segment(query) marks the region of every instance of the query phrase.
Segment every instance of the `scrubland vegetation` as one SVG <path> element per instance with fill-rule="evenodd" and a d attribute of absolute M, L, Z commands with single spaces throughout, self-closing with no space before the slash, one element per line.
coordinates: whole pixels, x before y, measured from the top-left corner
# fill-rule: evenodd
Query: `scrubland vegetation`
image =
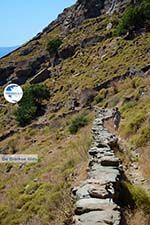
<path fill-rule="evenodd" d="M 25 88 L 23 97 L 16 111 L 15 112 L 16 120 L 21 126 L 25 126 L 26 124 L 30 123 L 33 118 L 34 120 L 39 113 L 40 115 L 40 111 L 42 110 L 42 100 L 48 99 L 50 97 L 50 93 L 46 86 L 42 85 L 32 85 L 30 86 Z"/>
<path fill-rule="evenodd" d="M 91 143 L 91 126 L 94 115 L 92 107 L 96 105 L 100 107 L 113 107 L 118 106 L 121 112 L 122 118 L 119 133 L 120 137 L 127 143 L 127 148 L 125 153 L 119 153 L 125 164 L 132 163 L 131 156 L 135 151 L 140 151 L 140 157 L 136 159 L 140 166 L 144 178 L 150 178 L 150 169 L 149 162 L 150 154 L 149 150 L 150 140 L 150 116 L 149 111 L 150 105 L 149 72 L 141 76 L 139 70 L 144 66 L 149 64 L 149 53 L 150 33 L 146 32 L 131 39 L 127 40 L 120 36 L 117 37 L 112 34 L 123 35 L 129 31 L 135 31 L 142 28 L 149 18 L 149 1 L 143 1 L 136 7 L 131 7 L 124 12 L 122 17 L 119 15 L 88 19 L 75 29 L 71 30 L 67 36 L 60 42 L 61 33 L 60 26 L 57 27 L 50 32 L 43 34 L 39 40 L 38 46 L 35 51 L 25 56 L 21 56 L 19 51 L 14 53 L 2 61 L 2 65 L 6 65 L 8 61 L 16 61 L 30 59 L 38 55 L 47 48 L 50 54 L 54 54 L 61 48 L 71 45 L 78 44 L 86 38 L 96 35 L 108 35 L 108 38 L 102 40 L 93 45 L 90 45 L 84 48 L 78 47 L 75 53 L 72 57 L 68 58 L 51 70 L 52 76 L 45 81 L 43 85 L 24 85 L 24 97 L 17 107 L 12 107 L 1 98 L 1 102 L 6 106 L 0 108 L 0 130 L 2 134 L 7 132 L 10 129 L 18 129 L 14 134 L 0 142 L 0 153 L 27 153 L 38 154 L 40 159 L 38 164 L 21 165 L 1 165 L 0 198 L 1 198 L 0 209 L 0 220 L 2 225 L 16 225 L 20 224 L 27 225 L 33 224 L 40 225 L 58 225 L 66 221 L 70 224 L 73 207 L 73 202 L 70 196 L 70 189 L 74 184 L 78 184 L 79 180 L 86 176 L 87 152 Z M 125 184 L 132 198 L 134 205 L 134 216 L 129 219 L 129 225 L 148 225 L 150 198 L 146 191 L 130 184 Z M 131 78 L 109 83 L 111 84 L 97 92 L 95 96 L 92 91 L 86 92 L 85 89 L 92 90 L 103 82 L 123 74 L 129 70 L 137 70 L 136 75 Z M 67 106 L 69 98 L 74 98 L 75 96 L 80 105 L 80 112 L 71 114 Z M 82 110 L 88 106 L 85 104 L 90 100 L 91 111 Z M 112 30 L 106 30 L 106 26 L 110 21 L 112 24 Z M 62 105 L 58 110 L 52 110 L 53 105 Z M 34 45 L 36 41 L 32 41 L 28 47 Z M 141 224 L 137 223 L 138 218 Z"/>

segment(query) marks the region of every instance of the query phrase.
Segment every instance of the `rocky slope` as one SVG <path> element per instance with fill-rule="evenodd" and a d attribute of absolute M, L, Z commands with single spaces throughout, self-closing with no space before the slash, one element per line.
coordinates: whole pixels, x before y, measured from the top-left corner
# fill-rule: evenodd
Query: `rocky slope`
<path fill-rule="evenodd" d="M 46 39 L 53 37 L 54 32 L 54 37 L 57 36 L 61 37 L 63 40 L 69 34 L 70 30 L 79 26 L 83 22 L 87 19 L 99 17 L 101 14 L 112 13 L 116 11 L 120 12 L 125 6 L 128 1 L 112 1 L 94 0 L 92 1 L 79 1 L 73 6 L 69 8 L 65 9 L 63 13 L 59 15 L 57 19 L 49 25 L 40 33 L 30 41 L 23 46 L 22 46 L 5 58 L 1 60 L 1 84 L 5 84 L 7 82 L 17 82 L 23 84 L 31 77 L 32 77 L 44 67 L 48 67 L 45 64 L 49 61 L 49 57 L 47 53 L 44 48 L 44 43 Z M 68 45 L 67 48 L 61 49 L 60 58 L 65 59 L 72 55 L 75 51 L 75 46 L 69 49 Z M 100 41 L 101 37 L 96 40 L 92 40 L 83 41 L 86 42 L 90 42 L 89 44 Z"/>
<path fill-rule="evenodd" d="M 93 109 L 95 105 L 106 108 L 119 107 L 122 117 L 119 133 L 120 138 L 125 144 L 125 151 L 117 153 L 122 160 L 126 171 L 130 172 L 135 165 L 143 179 L 149 180 L 149 140 L 150 128 L 149 123 L 150 91 L 149 87 L 150 77 L 150 34 L 145 25 L 133 30 L 132 34 L 116 35 L 116 30 L 126 7 L 139 3 L 138 1 L 102 0 L 80 1 L 66 10 L 53 22 L 34 38 L 6 57 L 0 59 L 0 92 L 10 82 L 15 82 L 21 85 L 25 89 L 35 84 L 45 84 L 51 92 L 50 98 L 44 101 L 44 112 L 32 120 L 30 124 L 24 127 L 19 127 L 13 114 L 17 107 L 8 104 L 1 94 L 0 123 L 0 153 L 37 153 L 41 159 L 37 165 L 1 165 L 0 197 L 1 201 L 0 208 L 0 220 L 2 225 L 21 224 L 25 225 L 70 224 L 73 211 L 73 202 L 70 196 L 70 189 L 86 176 L 86 165 L 88 161 L 87 153 L 91 143 L 90 130 L 94 116 Z M 89 118 L 89 125 L 79 130 L 76 135 L 71 135 L 68 128 L 76 116 L 86 112 Z M 53 56 L 46 50 L 48 42 L 58 39 L 62 41 L 57 53 Z M 141 210 L 145 217 L 147 213 L 143 204 L 137 205 L 137 210 Z M 132 184 L 144 185 L 131 178 Z"/>

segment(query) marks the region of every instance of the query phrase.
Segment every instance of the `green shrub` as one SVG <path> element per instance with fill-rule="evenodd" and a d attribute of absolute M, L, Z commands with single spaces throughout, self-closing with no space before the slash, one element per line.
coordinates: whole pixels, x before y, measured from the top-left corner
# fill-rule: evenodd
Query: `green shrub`
<path fill-rule="evenodd" d="M 84 114 L 80 114 L 82 115 L 79 115 L 71 121 L 71 123 L 69 127 L 69 130 L 71 134 L 73 134 L 78 133 L 76 132 L 80 129 L 79 128 L 83 127 L 88 124 L 88 119 L 86 115 Z"/>
<path fill-rule="evenodd" d="M 145 21 L 148 20 L 146 21 L 150 20 L 150 1 L 149 0 L 145 0 L 143 1 L 142 2 L 142 3 L 140 7 L 140 9 L 142 13 L 145 20 Z"/>
<path fill-rule="evenodd" d="M 143 23 L 143 18 L 141 17 L 141 13 L 139 11 L 138 7 L 129 7 L 125 12 L 122 17 L 117 27 L 117 34 L 120 35 L 124 34 L 128 31 L 131 30 L 139 25 Z"/>
<path fill-rule="evenodd" d="M 149 4 L 148 0 L 144 0 L 146 1 L 141 1 L 143 2 L 139 5 L 137 6 L 133 6 L 126 9 L 116 29 L 116 33 L 119 35 L 125 34 L 127 31 L 131 31 L 138 28 L 143 27 L 144 27 L 145 22 L 150 19 L 150 2 Z"/>
<path fill-rule="evenodd" d="M 47 48 L 46 48 L 50 55 L 56 54 L 58 50 L 58 49 L 62 43 L 63 42 L 59 39 L 53 39 L 55 40 L 50 40 L 47 45 Z"/>
<path fill-rule="evenodd" d="M 24 90 L 24 94 L 22 99 L 19 103 L 19 106 L 15 112 L 16 121 L 22 126 L 24 126 L 29 123 L 30 123 L 32 119 L 36 117 L 41 109 L 42 105 L 42 100 L 47 99 L 49 98 L 50 94 L 48 88 L 43 85 L 33 85 L 29 87 L 28 87 Z"/>

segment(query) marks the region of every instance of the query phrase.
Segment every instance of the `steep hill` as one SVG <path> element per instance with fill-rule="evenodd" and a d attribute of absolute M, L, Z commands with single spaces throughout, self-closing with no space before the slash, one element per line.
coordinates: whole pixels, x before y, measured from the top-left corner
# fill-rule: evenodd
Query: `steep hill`
<path fill-rule="evenodd" d="M 1 94 L 0 123 L 0 153 L 24 153 L 38 154 L 39 160 L 38 164 L 21 165 L 1 164 L 0 193 L 0 220 L 2 225 L 26 225 L 71 224 L 71 217 L 74 205 L 69 191 L 73 185 L 79 183 L 80 179 L 86 177 L 87 151 L 91 143 L 90 129 L 94 114 L 94 106 L 113 108 L 118 105 L 122 115 L 122 119 L 119 133 L 125 152 L 119 152 L 119 156 L 123 161 L 128 174 L 134 167 L 138 165 L 138 174 L 143 177 L 135 182 L 133 173 L 133 182 L 129 174 L 132 183 L 143 186 L 146 191 L 150 189 L 149 182 L 149 158 L 150 118 L 149 114 L 150 102 L 150 90 L 149 86 L 150 80 L 150 7 L 149 0 L 132 1 L 128 0 L 89 0 L 78 0 L 75 5 L 68 8 L 40 33 L 30 41 L 12 53 L 0 60 L 0 92 L 8 83 L 13 82 L 20 84 L 33 100 L 34 107 L 31 109 L 29 100 L 14 106 L 7 103 Z M 37 103 L 32 95 L 35 86 L 39 92 L 37 84 L 45 85 L 50 92 L 49 97 Z M 133 215 L 130 224 L 142 225 L 136 221 L 138 217 L 146 219 L 147 212 L 141 203 Z M 23 119 L 30 118 L 29 122 L 20 125 L 20 118 L 16 121 L 16 113 L 13 112 L 19 109 L 23 109 Z M 147 219 L 143 224 L 148 224 Z M 140 182 L 143 178 L 145 183 Z"/>

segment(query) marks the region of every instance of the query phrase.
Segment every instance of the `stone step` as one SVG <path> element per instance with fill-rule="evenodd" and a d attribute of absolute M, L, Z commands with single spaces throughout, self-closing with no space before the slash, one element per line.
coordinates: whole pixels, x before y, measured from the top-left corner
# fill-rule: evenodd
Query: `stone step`
<path fill-rule="evenodd" d="M 115 183 L 116 181 L 116 180 L 120 174 L 119 169 L 114 167 L 104 167 L 96 163 L 95 163 L 90 170 L 88 174 L 90 179 L 91 178 L 96 179 L 100 181 L 100 183 L 108 183 L 110 182 Z"/>
<path fill-rule="evenodd" d="M 85 198 L 91 198 L 89 197 L 95 198 L 104 199 L 108 198 L 109 199 L 113 198 L 114 194 L 114 191 L 113 184 L 109 183 L 110 182 L 103 184 L 98 181 L 99 180 L 90 179 L 83 182 L 79 187 L 75 187 L 73 190 L 74 194 L 75 195 L 77 200 Z"/>
<path fill-rule="evenodd" d="M 102 166 L 114 166 L 118 167 L 120 163 L 120 160 L 114 156 L 105 156 L 101 158 L 100 161 Z"/>
<path fill-rule="evenodd" d="M 119 209 L 119 207 L 114 203 L 108 199 L 102 199 L 92 198 L 89 198 L 85 199 L 81 199 L 76 202 L 75 209 L 75 213 L 78 215 L 92 211 L 104 211 L 108 209 L 110 210 Z"/>
<path fill-rule="evenodd" d="M 117 210 L 106 209 L 105 211 L 93 211 L 86 213 L 83 214 L 79 216 L 74 216 L 73 221 L 74 221 L 74 225 L 120 225 L 120 220 L 121 220 L 120 216 L 120 212 Z"/>
<path fill-rule="evenodd" d="M 96 147 L 92 147 L 91 149 L 90 147 L 89 154 L 90 155 L 91 155 L 94 156 L 92 155 L 103 154 L 110 153 L 114 155 L 114 152 L 108 147 L 100 148 Z"/>

